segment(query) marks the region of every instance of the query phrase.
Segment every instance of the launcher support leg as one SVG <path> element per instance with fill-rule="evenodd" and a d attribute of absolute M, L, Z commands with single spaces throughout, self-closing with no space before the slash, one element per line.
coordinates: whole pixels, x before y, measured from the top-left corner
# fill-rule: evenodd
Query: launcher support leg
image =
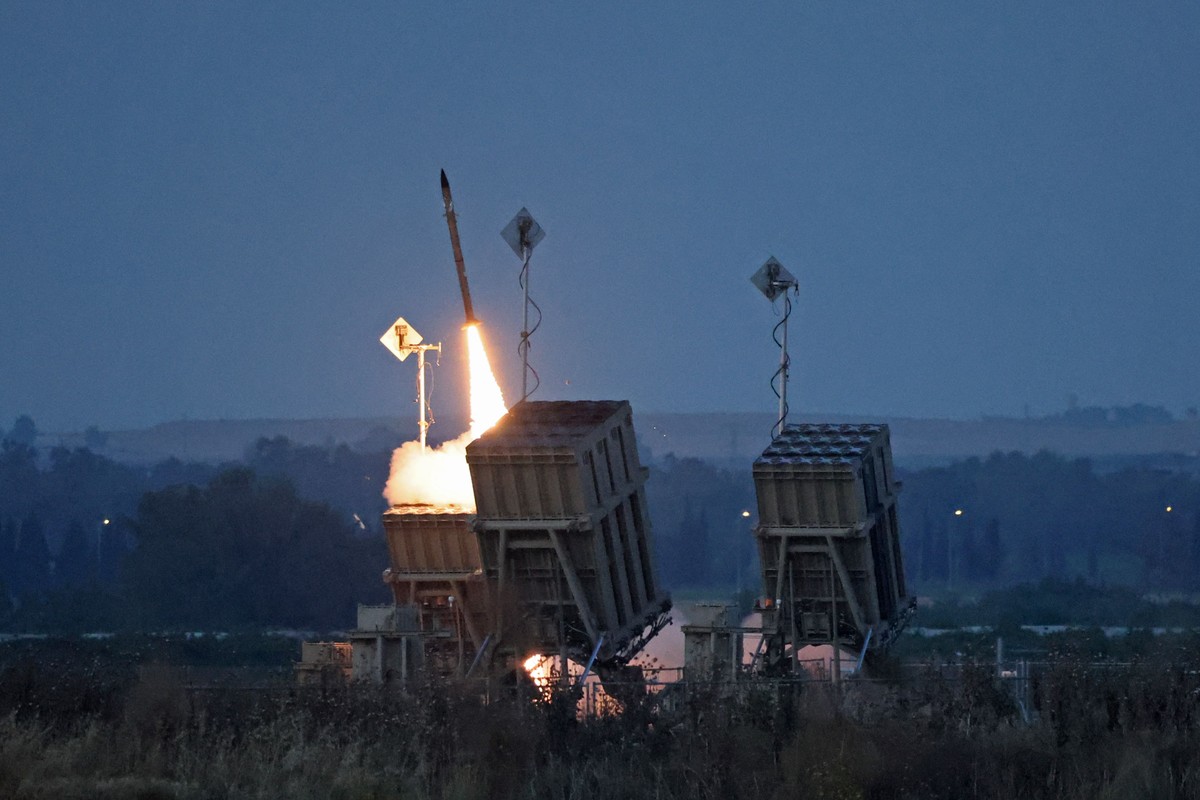
<path fill-rule="evenodd" d="M 469 677 L 473 671 L 483 658 L 486 651 L 493 637 L 490 634 L 485 637 L 483 642 L 477 651 L 472 663 L 466 672 L 464 677 Z"/>
<path fill-rule="evenodd" d="M 857 661 L 855 672 L 861 672 L 864 662 L 873 633 L 873 627 L 872 629 L 868 629 L 867 634 L 864 638 L 864 642 Z"/>
<path fill-rule="evenodd" d="M 574 600 L 590 639 L 594 641 L 599 641 L 600 635 L 593 614 L 582 585 L 574 569 L 569 553 L 561 540 L 558 532 L 550 528 L 548 532 Z"/>
<path fill-rule="evenodd" d="M 583 686 L 588 678 L 604 640 L 604 635 L 602 634 L 597 641 L 577 685 Z"/>
<path fill-rule="evenodd" d="M 865 626 L 862 611 L 847 570 L 832 537 L 826 536 L 826 541 L 832 562 L 836 568 L 838 578 L 842 586 L 846 601 L 858 630 L 863 630 Z"/>
<path fill-rule="evenodd" d="M 499 533 L 497 559 L 498 574 L 497 583 L 497 595 L 494 606 L 495 610 L 494 633 L 498 639 L 503 636 L 504 608 L 507 601 L 505 592 L 506 584 L 508 537 L 507 529 L 501 529 Z"/>
<path fill-rule="evenodd" d="M 455 592 L 457 603 L 469 636 L 473 646 L 478 647 L 480 643 L 480 638 L 479 633 L 475 626 L 473 618 L 472 611 L 465 598 L 465 586 L 461 583 L 457 581 L 452 581 L 451 585 Z"/>

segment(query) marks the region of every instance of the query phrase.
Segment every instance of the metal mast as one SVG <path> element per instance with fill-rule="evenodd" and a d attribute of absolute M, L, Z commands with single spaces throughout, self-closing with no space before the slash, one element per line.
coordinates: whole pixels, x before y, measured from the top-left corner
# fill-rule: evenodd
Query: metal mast
<path fill-rule="evenodd" d="M 423 344 L 423 337 L 401 316 L 385 331 L 379 340 L 402 362 L 410 355 L 416 352 L 418 359 L 418 402 L 420 406 L 419 419 L 419 439 L 422 450 L 426 448 L 428 427 L 433 423 L 429 420 L 426 381 L 426 351 L 436 351 L 440 358 L 442 344 Z"/>
<path fill-rule="evenodd" d="M 524 206 L 500 233 L 502 237 L 522 262 L 519 281 L 523 291 L 523 324 L 518 350 L 522 360 L 522 400 L 527 399 L 540 383 L 536 371 L 529 366 L 530 337 L 541 323 L 541 309 L 530 297 L 529 287 L 530 281 L 530 259 L 533 249 L 546 236 L 545 232 Z M 531 305 L 537 313 L 537 319 L 531 329 L 529 320 Z M 531 372 L 535 380 L 534 389 L 529 389 L 528 380 Z"/>
<path fill-rule="evenodd" d="M 780 350 L 780 364 L 769 383 L 779 399 L 777 421 L 772 430 L 772 438 L 779 436 L 783 429 L 788 412 L 787 393 L 787 386 L 790 369 L 790 358 L 788 352 L 788 323 L 792 309 L 789 293 L 794 294 L 798 292 L 798 285 L 796 280 L 775 257 L 771 256 L 749 280 L 772 302 L 781 296 L 784 300 L 783 319 L 775 326 L 773 337 Z"/>

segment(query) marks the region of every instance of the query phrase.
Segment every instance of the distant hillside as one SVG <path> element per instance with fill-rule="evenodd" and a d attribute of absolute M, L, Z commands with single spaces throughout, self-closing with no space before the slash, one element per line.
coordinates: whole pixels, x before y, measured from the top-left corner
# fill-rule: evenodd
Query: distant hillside
<path fill-rule="evenodd" d="M 222 462 L 241 458 L 246 448 L 260 438 L 282 436 L 300 444 L 347 444 L 358 449 L 381 450 L 396 446 L 405 438 L 416 436 L 413 423 L 395 418 L 358 418 L 354 419 L 319 419 L 297 420 L 274 419 L 238 420 L 178 420 L 143 429 L 105 432 L 105 445 L 98 451 L 111 458 L 132 463 L 153 463 L 172 456 L 186 461 Z M 55 446 L 82 447 L 86 441 L 83 433 L 40 435 L 37 444 L 42 448 Z"/>
<path fill-rule="evenodd" d="M 789 422 L 885 422 L 891 427 L 893 451 L 897 460 L 907 466 L 921 466 L 974 456 L 984 456 L 998 450 L 1031 453 L 1046 449 L 1068 456 L 1113 457 L 1165 453 L 1200 454 L 1200 422 L 1194 419 L 1156 423 L 1084 425 L 1056 418 L 1038 419 L 993 418 L 965 420 L 869 417 L 831 414 L 827 415 L 792 415 Z M 770 414 L 647 414 L 637 415 L 638 435 L 657 457 L 672 451 L 677 457 L 692 456 L 713 460 L 742 462 L 757 456 L 768 443 L 774 416 Z"/>
<path fill-rule="evenodd" d="M 924 466 L 1001 450 L 1031 453 L 1044 449 L 1070 456 L 1119 457 L 1165 453 L 1200 454 L 1200 420 L 1189 420 L 1114 424 L 1086 424 L 1061 418 L 1035 419 L 992 418 L 964 420 L 867 417 L 844 415 L 793 415 L 791 422 L 886 422 L 891 426 L 893 447 L 898 463 L 908 467 Z M 283 436 L 299 444 L 345 443 L 358 449 L 377 451 L 393 447 L 415 436 L 413 421 L 392 417 L 372 418 L 289 420 L 184 420 L 160 424 L 147 429 L 107 432 L 102 454 L 129 463 L 150 463 L 170 457 L 214 463 L 241 458 L 246 447 L 260 437 Z M 635 421 L 645 458 L 666 456 L 696 457 L 724 464 L 743 464 L 757 456 L 768 443 L 774 415 L 766 413 L 638 413 L 635 408 Z M 456 437 L 465 427 L 465 421 L 442 417 L 430 432 L 433 441 Z M 84 434 L 41 434 L 38 446 L 84 446 Z"/>

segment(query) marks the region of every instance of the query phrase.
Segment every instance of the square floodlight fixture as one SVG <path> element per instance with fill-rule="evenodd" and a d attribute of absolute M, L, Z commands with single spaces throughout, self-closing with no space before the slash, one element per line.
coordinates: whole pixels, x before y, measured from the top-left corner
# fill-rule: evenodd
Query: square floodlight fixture
<path fill-rule="evenodd" d="M 502 237 L 518 257 L 524 260 L 527 250 L 531 252 L 536 245 L 545 238 L 545 232 L 526 208 L 523 207 L 501 232 Z"/>
<path fill-rule="evenodd" d="M 381 335 L 380 342 L 402 362 L 413 352 L 413 347 L 423 342 L 423 337 L 402 317 L 398 317 L 396 321 Z"/>
<path fill-rule="evenodd" d="M 768 300 L 773 301 L 791 289 L 797 286 L 797 279 L 772 255 L 750 279 L 751 281 Z"/>

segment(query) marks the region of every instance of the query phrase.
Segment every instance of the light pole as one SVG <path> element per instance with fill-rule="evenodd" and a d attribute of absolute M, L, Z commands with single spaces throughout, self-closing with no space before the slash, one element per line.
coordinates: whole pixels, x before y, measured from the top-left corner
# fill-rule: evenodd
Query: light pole
<path fill-rule="evenodd" d="M 95 571 L 97 584 L 101 582 L 103 577 L 102 566 L 104 532 L 111 522 L 110 518 L 104 517 L 97 526 L 95 560 Z"/>
<path fill-rule="evenodd" d="M 735 582 L 736 596 L 740 597 L 742 590 L 742 577 L 746 565 L 740 562 L 735 557 L 734 561 L 735 571 Z M 751 512 L 748 510 L 742 510 L 739 514 L 735 522 L 735 530 L 740 537 L 743 530 L 743 526 L 750 523 Z"/>
<path fill-rule="evenodd" d="M 947 589 L 952 588 L 954 581 L 954 561 L 953 544 L 954 536 L 948 528 L 947 533 Z M 961 507 L 955 509 L 953 513 L 954 518 L 957 519 L 964 517 L 964 511 Z"/>

